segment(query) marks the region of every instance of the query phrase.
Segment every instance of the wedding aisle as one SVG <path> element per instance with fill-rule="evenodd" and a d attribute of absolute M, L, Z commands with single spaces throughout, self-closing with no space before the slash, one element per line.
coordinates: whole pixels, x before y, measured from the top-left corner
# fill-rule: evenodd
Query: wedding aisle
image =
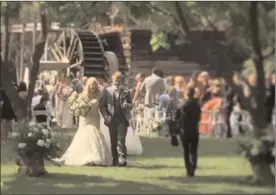
<path fill-rule="evenodd" d="M 1 182 L 3 182 L 1 189 L 1 194 L 87 194 L 185 194 L 221 193 L 236 194 L 272 194 L 272 188 L 240 185 L 239 181 L 250 174 L 250 168 L 245 162 L 243 158 L 236 154 L 236 140 L 225 140 L 203 139 L 200 141 L 199 156 L 199 169 L 195 178 L 186 178 L 183 163 L 182 152 L 181 148 L 174 148 L 170 146 L 168 139 L 162 138 L 153 138 L 141 137 L 141 141 L 143 145 L 143 154 L 139 156 L 130 156 L 128 167 L 124 168 L 105 167 L 91 167 L 87 166 L 79 167 L 72 167 L 68 166 L 56 167 L 48 163 L 46 165 L 47 169 L 50 174 L 44 178 L 36 178 L 32 179 L 15 177 L 14 155 L 11 142 L 1 146 Z M 63 149 L 66 148 L 70 142 L 76 129 L 71 129 L 67 131 L 59 130 L 59 138 Z"/>

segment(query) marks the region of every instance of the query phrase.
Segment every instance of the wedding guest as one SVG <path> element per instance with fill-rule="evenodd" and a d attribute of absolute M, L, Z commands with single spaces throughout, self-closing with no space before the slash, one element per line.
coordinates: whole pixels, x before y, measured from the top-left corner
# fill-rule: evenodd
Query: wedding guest
<path fill-rule="evenodd" d="M 71 86 L 70 85 L 72 81 L 72 77 L 70 76 L 69 75 L 66 79 L 65 83 L 64 83 L 59 87 L 58 92 L 57 92 L 61 100 L 60 105 L 59 115 L 62 129 L 63 128 L 72 128 L 73 126 L 73 115 L 70 111 L 70 106 L 68 102 L 67 101 L 68 97 L 73 93 L 73 90 Z"/>
<path fill-rule="evenodd" d="M 84 86 L 85 86 L 88 79 L 88 77 L 84 76 L 82 80 L 83 87 Z"/>
<path fill-rule="evenodd" d="M 139 100 L 144 97 L 145 93 L 144 95 L 144 91 L 141 91 L 139 94 L 139 90 L 142 85 L 143 81 L 144 81 L 146 76 L 145 75 L 144 73 L 140 73 L 136 75 L 136 86 L 134 92 L 133 98 L 133 102 L 136 102 L 134 101 Z"/>
<path fill-rule="evenodd" d="M 160 95 L 163 94 L 166 88 L 165 87 L 165 83 L 161 76 L 163 75 L 159 72 L 162 72 L 158 69 L 156 68 L 153 68 L 152 73 L 152 75 L 146 78 L 145 79 L 141 85 L 139 92 L 140 92 L 145 89 L 145 99 L 144 97 L 145 106 L 150 107 L 150 108 L 154 107 Z"/>
<path fill-rule="evenodd" d="M 209 85 L 210 87 L 210 77 L 208 73 L 204 71 L 205 72 L 201 72 L 198 76 L 197 82 L 199 91 L 199 100 L 201 104 L 202 105 L 209 100 L 210 100 L 211 96 L 210 90 Z"/>
<path fill-rule="evenodd" d="M 72 81 L 72 86 L 73 90 L 77 92 L 77 93 L 81 93 L 83 90 L 83 83 L 81 73 L 82 72 L 78 71 L 76 73 L 76 79 L 75 77 Z"/>
<path fill-rule="evenodd" d="M 20 98 L 25 99 L 26 99 L 28 95 L 27 86 L 25 82 L 21 81 L 19 84 L 18 89 L 17 90 L 20 97 Z"/>
<path fill-rule="evenodd" d="M 275 85 L 276 81 L 275 72 L 271 74 L 270 77 L 268 91 L 268 95 L 267 93 L 265 104 L 267 110 L 266 114 L 267 113 L 266 117 L 267 119 L 267 123 L 271 124 L 272 123 L 273 115 L 273 111 L 275 108 Z"/>
<path fill-rule="evenodd" d="M 223 86 L 222 85 L 221 81 L 218 79 L 216 80 L 214 80 L 212 85 L 210 89 L 210 95 L 211 99 L 204 103 L 202 107 L 203 112 L 204 111 L 201 116 L 201 119 L 202 123 L 200 126 L 200 133 L 205 134 L 205 135 L 208 134 L 212 133 L 214 124 L 213 123 L 209 123 L 207 124 L 203 122 L 208 121 L 213 120 L 213 113 L 215 112 L 219 112 L 222 108 L 224 101 L 224 100 L 222 97 L 221 90 Z"/>
<path fill-rule="evenodd" d="M 96 78 L 99 85 L 100 90 L 101 90 L 109 85 L 106 83 L 106 78 L 104 74 L 100 73 L 101 74 L 98 74 Z"/>
<path fill-rule="evenodd" d="M 34 91 L 34 95 L 32 99 L 31 104 L 32 108 L 33 108 L 38 104 L 40 103 L 40 99 L 42 98 L 44 94 L 44 90 L 42 89 L 37 89 Z"/>
<path fill-rule="evenodd" d="M 168 78 L 167 76 L 166 83 L 166 87 L 169 88 L 174 87 L 175 81 L 175 77 L 173 76 L 169 76 Z"/>
<path fill-rule="evenodd" d="M 177 99 L 182 99 L 183 97 L 183 93 L 185 85 L 185 81 L 184 77 L 180 76 L 176 76 L 175 79 L 174 83 L 174 87 L 176 90 L 177 95 Z"/>
<path fill-rule="evenodd" d="M 11 103 L 8 97 L 4 91 L 4 90 L 1 89 L 2 100 L 1 105 L 1 141 L 5 142 L 7 140 L 9 131 L 13 130 L 12 129 L 12 120 L 15 119 L 15 114 L 12 107 Z"/>
<path fill-rule="evenodd" d="M 34 114 L 37 111 L 44 111 L 45 113 L 44 115 L 43 113 L 35 115 L 36 122 L 41 123 L 47 123 L 47 120 L 50 114 L 51 113 L 47 113 L 46 104 L 47 106 L 47 99 L 45 97 L 41 97 L 40 100 L 40 102 L 35 106 L 33 110 L 34 110 Z"/>
<path fill-rule="evenodd" d="M 179 122 L 180 132 L 180 137 L 183 149 L 184 149 L 184 159 L 187 175 L 187 176 L 192 177 L 195 175 L 195 171 L 197 167 L 197 161 L 198 157 L 197 153 L 198 149 L 199 137 L 198 125 L 200 120 L 201 112 L 200 104 L 197 102 L 199 101 L 194 98 L 195 92 L 194 88 L 188 88 L 185 94 L 187 101 L 185 101 L 183 105 L 177 110 L 176 114 L 176 118 Z"/>

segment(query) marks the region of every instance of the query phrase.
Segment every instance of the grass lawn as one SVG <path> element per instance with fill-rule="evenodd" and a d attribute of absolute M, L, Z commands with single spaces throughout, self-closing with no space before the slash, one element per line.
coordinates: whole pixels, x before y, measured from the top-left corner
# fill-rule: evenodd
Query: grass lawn
<path fill-rule="evenodd" d="M 186 178 L 182 155 L 182 151 L 180 147 L 174 148 L 170 146 L 169 140 L 162 138 L 150 138 L 142 137 L 144 152 L 142 156 L 137 156 L 129 157 L 129 166 L 125 168 L 81 167 L 64 166 L 60 168 L 49 164 L 46 167 L 50 174 L 42 178 L 17 178 L 15 174 L 16 172 L 16 166 L 13 161 L 14 157 L 10 144 L 1 145 L 1 182 L 3 182 L 1 189 L 1 194 L 82 194 L 205 194 L 211 193 L 234 194 L 272 194 L 274 189 L 267 187 L 260 187 L 243 185 L 239 182 L 245 177 L 250 175 L 250 169 L 246 161 L 236 154 L 235 140 L 218 140 L 202 138 L 200 142 L 199 155 L 199 166 L 196 173 L 197 176 L 193 178 Z M 71 139 L 65 139 L 64 148 L 68 145 Z M 68 133 L 72 136 L 74 133 Z"/>

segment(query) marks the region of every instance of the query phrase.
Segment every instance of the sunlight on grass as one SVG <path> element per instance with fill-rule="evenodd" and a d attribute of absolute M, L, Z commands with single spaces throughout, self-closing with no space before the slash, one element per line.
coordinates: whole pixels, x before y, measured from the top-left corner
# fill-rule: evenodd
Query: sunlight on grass
<path fill-rule="evenodd" d="M 236 145 L 234 140 L 227 140 L 201 139 L 200 143 L 199 160 L 198 169 L 194 178 L 186 178 L 181 148 L 174 148 L 170 146 L 169 140 L 162 138 L 142 138 L 144 150 L 143 155 L 129 157 L 129 166 L 125 168 L 121 168 L 107 167 L 109 168 L 84 166 L 82 167 L 64 166 L 60 168 L 47 163 L 46 168 L 50 174 L 46 177 L 42 178 L 18 178 L 15 176 L 16 172 L 16 167 L 13 161 L 14 155 L 9 144 L 2 146 L 1 159 L 1 180 L 4 184 L 1 188 L 1 193 L 42 194 L 40 193 L 69 194 L 139 194 L 191 194 L 196 193 L 249 194 L 261 194 L 268 193 L 272 194 L 272 188 L 240 185 L 240 181 L 251 173 L 247 162 L 236 154 Z M 70 139 L 66 139 L 63 144 L 65 148 L 68 144 Z"/>

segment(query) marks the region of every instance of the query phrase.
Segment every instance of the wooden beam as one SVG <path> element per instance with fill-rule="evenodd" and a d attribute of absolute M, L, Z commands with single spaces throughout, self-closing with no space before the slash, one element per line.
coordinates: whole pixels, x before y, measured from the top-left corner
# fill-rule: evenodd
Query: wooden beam
<path fill-rule="evenodd" d="M 49 61 L 40 61 L 40 71 L 45 70 L 56 70 L 65 69 L 70 67 L 70 63 L 69 62 L 65 62 Z"/>
<path fill-rule="evenodd" d="M 19 75 L 19 81 L 22 81 L 23 80 L 24 72 L 24 54 L 25 38 L 25 33 L 24 28 L 25 30 L 25 24 L 22 24 L 23 32 L 21 35 L 21 39 L 20 54 L 20 60 Z"/>
<path fill-rule="evenodd" d="M 37 30 L 35 31 L 40 31 L 42 30 L 41 25 L 41 23 L 40 22 L 36 24 L 35 23 L 36 22 L 31 23 L 27 23 L 25 26 L 25 31 L 28 32 L 33 32 L 34 27 Z M 23 31 L 22 25 L 20 24 L 15 24 L 11 26 L 10 31 L 11 32 L 18 32 L 22 33 Z M 63 30 L 63 29 L 59 27 L 59 23 L 55 22 L 52 22 L 50 28 L 49 26 L 49 31 L 59 31 Z M 4 32 L 4 27 L 5 26 L 1 25 L 1 32 Z"/>

